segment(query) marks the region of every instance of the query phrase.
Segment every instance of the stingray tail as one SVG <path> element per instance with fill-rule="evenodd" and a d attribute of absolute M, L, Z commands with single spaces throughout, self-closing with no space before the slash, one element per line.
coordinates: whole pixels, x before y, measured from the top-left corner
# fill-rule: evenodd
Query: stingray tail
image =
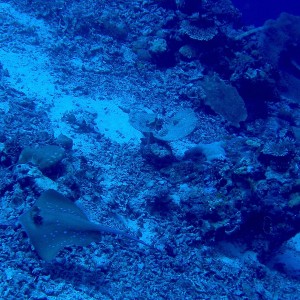
<path fill-rule="evenodd" d="M 140 243 L 149 247 L 151 247 L 151 246 L 138 238 L 123 231 L 116 229 L 110 227 L 105 225 L 99 224 L 98 227 L 100 231 L 112 234 L 119 235 L 132 240 L 136 242 Z"/>

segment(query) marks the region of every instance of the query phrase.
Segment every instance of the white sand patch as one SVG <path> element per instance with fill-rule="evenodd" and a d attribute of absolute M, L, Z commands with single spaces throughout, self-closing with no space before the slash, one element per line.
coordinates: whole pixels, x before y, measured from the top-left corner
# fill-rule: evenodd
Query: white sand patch
<path fill-rule="evenodd" d="M 4 68 L 8 70 L 9 76 L 7 80 L 14 88 L 25 93 L 26 96 L 39 99 L 52 100 L 55 92 L 54 78 L 46 71 L 48 62 L 46 57 L 37 51 L 38 50 L 34 47 L 26 45 L 26 47 L 18 51 L 18 53 L 10 51 L 4 48 L 0 49 L 0 60 L 3 64 Z"/>
<path fill-rule="evenodd" d="M 41 106 L 45 105 L 52 107 L 49 116 L 53 125 L 53 129 L 56 136 L 62 133 L 72 138 L 74 143 L 74 147 L 80 149 L 84 152 L 96 152 L 94 143 L 87 134 L 76 133 L 71 126 L 62 120 L 64 114 L 73 110 L 80 110 L 98 114 L 96 120 L 97 130 L 108 138 L 118 143 L 139 143 L 140 139 L 142 135 L 129 124 L 128 119 L 128 115 L 120 109 L 118 105 L 122 103 L 126 103 L 126 99 L 111 98 L 111 101 L 101 100 L 96 101 L 89 98 L 81 97 L 73 97 L 62 92 L 59 86 L 55 84 L 56 80 L 55 76 L 51 72 L 51 61 L 44 49 L 48 50 L 53 42 L 51 31 L 43 21 L 35 19 L 17 11 L 7 4 L 0 3 L 0 17 L 3 16 L 9 21 L 13 21 L 16 25 L 15 29 L 18 36 L 18 40 L 13 40 L 10 35 L 0 29 L 0 40 L 2 40 L 0 51 L 0 60 L 4 68 L 8 70 L 9 76 L 7 79 L 11 86 L 20 91 L 30 98 L 38 99 Z M 35 44 L 31 36 L 37 36 L 37 43 Z M 23 35 L 24 31 L 29 33 Z M 98 97 L 98 99 L 103 99 L 103 97 Z"/>
<path fill-rule="evenodd" d="M 2 16 L 5 21 L 8 20 L 18 22 L 13 25 L 23 26 L 25 28 L 34 29 L 37 34 L 44 39 L 49 38 L 49 33 L 50 29 L 43 20 L 40 20 L 26 14 L 18 11 L 14 9 L 14 7 L 7 3 L 0 3 L 0 12 L 1 18 Z"/>
<path fill-rule="evenodd" d="M 55 124 L 54 129 L 56 135 L 62 134 L 71 135 L 74 142 L 74 146 L 82 148 L 83 147 L 90 152 L 95 150 L 94 144 L 89 140 L 84 138 L 82 134 L 78 135 L 79 140 L 76 139 L 76 134 L 72 134 L 72 130 L 71 126 L 61 121 L 64 114 L 69 111 L 81 109 L 85 111 L 97 114 L 96 121 L 97 130 L 108 138 L 118 143 L 139 143 L 142 136 L 142 134 L 130 125 L 128 115 L 120 109 L 117 102 L 119 99 L 107 101 L 108 100 L 102 100 L 96 101 L 90 98 L 78 97 L 73 97 L 65 95 L 61 95 L 55 102 L 50 114 L 53 124 Z"/>
<path fill-rule="evenodd" d="M 9 103 L 7 102 L 1 102 L 0 105 L 0 110 L 1 110 L 5 113 L 7 113 L 9 110 Z"/>
<path fill-rule="evenodd" d="M 97 117 L 96 122 L 100 132 L 111 139 L 119 143 L 124 143 L 128 142 L 139 143 L 142 134 L 131 126 L 129 123 L 129 115 L 123 112 L 120 108 L 114 101 L 102 101 L 100 102 L 95 102 L 95 109 L 97 113 Z"/>
<path fill-rule="evenodd" d="M 53 97 L 55 90 L 54 79 L 48 71 L 51 62 L 43 49 L 47 49 L 52 45 L 54 40 L 52 36 L 50 28 L 46 25 L 44 21 L 36 19 L 18 11 L 8 4 L 0 3 L 0 17 L 4 24 L 12 24 L 4 30 L 0 29 L 0 38 L 1 42 L 0 55 L 0 60 L 4 67 L 9 73 L 7 80 L 14 88 L 25 93 L 26 96 L 31 97 L 44 98 L 48 99 Z"/>

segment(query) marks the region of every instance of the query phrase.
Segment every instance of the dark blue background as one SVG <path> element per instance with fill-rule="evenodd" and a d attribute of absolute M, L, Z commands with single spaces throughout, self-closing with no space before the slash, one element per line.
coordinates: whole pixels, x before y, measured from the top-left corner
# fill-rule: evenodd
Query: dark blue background
<path fill-rule="evenodd" d="M 253 24 L 259 26 L 263 24 L 265 20 L 270 19 L 276 19 L 281 12 L 287 12 L 296 15 L 300 15 L 300 0 L 231 0 L 237 8 L 239 8 L 243 15 L 243 19 L 246 24 Z"/>

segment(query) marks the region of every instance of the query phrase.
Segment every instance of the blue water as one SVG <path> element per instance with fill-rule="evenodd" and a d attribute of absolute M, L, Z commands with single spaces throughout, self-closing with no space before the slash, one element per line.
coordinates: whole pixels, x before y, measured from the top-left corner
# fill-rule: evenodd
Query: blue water
<path fill-rule="evenodd" d="M 275 19 L 283 12 L 292 13 L 290 14 L 300 15 L 300 4 L 298 0 L 250 0 L 252 1 L 246 0 L 233 0 L 233 2 L 240 10 L 242 14 L 243 21 L 247 24 L 251 24 L 259 26 L 263 24 L 267 19 Z"/>

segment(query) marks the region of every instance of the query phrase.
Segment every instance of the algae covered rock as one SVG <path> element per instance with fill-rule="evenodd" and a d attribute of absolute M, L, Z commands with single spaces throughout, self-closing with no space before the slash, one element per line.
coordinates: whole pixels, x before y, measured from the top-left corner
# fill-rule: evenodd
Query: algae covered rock
<path fill-rule="evenodd" d="M 65 154 L 65 150 L 61 147 L 54 145 L 43 145 L 45 146 L 29 147 L 24 148 L 20 155 L 19 159 L 19 163 L 31 163 L 37 166 L 41 171 L 55 166 L 56 165 L 64 158 Z"/>
<path fill-rule="evenodd" d="M 206 96 L 203 102 L 210 107 L 214 112 L 220 115 L 227 121 L 232 125 L 236 127 L 240 127 L 240 122 L 247 120 L 247 110 L 243 98 L 239 94 L 236 88 L 231 85 L 226 83 L 222 80 L 216 75 L 212 76 L 206 76 L 203 81 L 202 86 L 205 92 Z"/>

